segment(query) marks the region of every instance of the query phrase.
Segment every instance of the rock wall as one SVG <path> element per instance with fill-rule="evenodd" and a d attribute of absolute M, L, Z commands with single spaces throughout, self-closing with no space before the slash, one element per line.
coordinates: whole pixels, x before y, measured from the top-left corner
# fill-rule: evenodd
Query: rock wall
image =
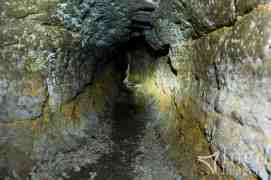
<path fill-rule="evenodd" d="M 125 73 L 125 78 L 123 82 L 132 93 L 136 104 L 148 113 L 147 131 L 157 134 L 167 144 L 172 159 L 174 159 L 180 175 L 187 179 L 231 179 L 270 179 L 270 160 L 271 156 L 270 121 L 271 93 L 269 87 L 270 78 L 271 36 L 271 8 L 269 0 L 224 0 L 216 1 L 190 0 L 131 1 L 121 0 L 71 0 L 67 1 L 61 0 L 0 0 L 0 161 L 0 179 L 6 177 L 25 177 L 32 171 L 32 178 L 55 179 L 60 176 L 65 177 L 71 169 L 77 170 L 86 164 L 94 162 L 104 154 L 109 153 L 111 127 L 110 122 L 115 101 L 119 96 L 119 89 Z M 199 161 L 199 157 L 213 155 L 218 155 L 210 159 L 211 169 Z M 168 55 L 159 52 L 168 44 L 171 48 Z M 139 37 L 140 41 L 134 43 L 134 39 Z"/>
<path fill-rule="evenodd" d="M 111 130 L 108 124 L 109 117 L 112 111 L 113 99 L 118 95 L 118 86 L 120 79 L 120 74 L 115 68 L 114 63 L 104 63 L 105 53 L 101 56 L 99 52 L 86 50 L 81 46 L 80 22 L 77 16 L 76 1 L 72 2 L 72 6 L 56 0 L 27 0 L 11 1 L 2 0 L 0 4 L 1 13 L 0 18 L 0 65 L 0 149 L 0 179 L 7 177 L 25 177 L 32 171 L 32 178 L 55 179 L 68 169 L 77 168 L 87 163 L 94 161 L 108 151 L 110 143 L 109 135 Z M 100 64 L 104 64 L 102 70 Z"/>
<path fill-rule="evenodd" d="M 239 1 L 235 2 L 221 1 L 191 2 L 183 2 L 189 10 L 190 22 L 196 34 L 192 32 L 193 40 L 181 41 L 170 53 L 167 59 L 159 60 L 165 64 L 168 60 L 167 73 L 158 73 L 156 80 L 156 88 L 165 93 L 171 103 L 175 105 L 177 116 L 172 121 L 168 118 L 168 124 L 174 126 L 173 130 L 167 130 L 171 133 L 175 131 L 176 141 L 181 144 L 177 151 L 184 151 L 188 146 L 189 156 L 195 159 L 205 154 L 207 149 L 203 139 L 207 139 L 211 150 L 210 154 L 218 155 L 217 162 L 221 169 L 216 172 L 221 175 L 228 174 L 237 179 L 252 179 L 256 178 L 269 179 L 270 175 L 269 149 L 270 143 L 270 114 L 269 109 L 270 105 L 269 98 L 270 94 L 268 84 L 270 77 L 270 54 L 269 50 L 270 44 L 270 5 L 259 1 L 243 2 Z M 163 72 L 165 68 L 157 66 L 157 72 Z M 162 104 L 164 97 L 160 94 L 157 98 Z M 200 147 L 206 150 L 201 152 Z M 189 165 L 186 160 L 185 166 Z M 194 148 L 196 153 L 192 154 Z M 162 79 L 166 79 L 163 84 Z M 192 172 L 192 176 L 197 173 Z"/>
<path fill-rule="evenodd" d="M 191 179 L 211 178 L 212 174 L 229 179 L 270 179 L 270 159 L 269 155 L 270 137 L 270 107 L 268 84 L 270 77 L 270 6 L 267 2 L 255 1 L 244 2 L 224 1 L 215 2 L 211 1 L 206 2 L 194 1 L 185 2 L 176 1 L 167 6 L 161 1 L 161 8 L 166 12 L 179 5 L 180 9 L 185 8 L 186 12 L 178 12 L 179 9 L 168 15 L 158 12 L 156 27 L 162 39 L 171 43 L 172 48 L 168 56 L 151 61 L 143 55 L 138 55 L 148 53 L 143 50 L 136 52 L 131 51 L 132 62 L 129 70 L 128 81 L 136 93 L 137 99 L 145 99 L 141 103 L 155 115 L 153 124 L 171 146 L 172 156 L 176 161 L 182 176 Z M 215 155 L 210 163 L 211 169 L 198 160 L 201 156 Z M 179 27 L 172 30 L 169 34 L 163 32 L 172 27 Z M 179 25 L 177 19 L 183 23 L 187 23 L 185 27 Z"/>

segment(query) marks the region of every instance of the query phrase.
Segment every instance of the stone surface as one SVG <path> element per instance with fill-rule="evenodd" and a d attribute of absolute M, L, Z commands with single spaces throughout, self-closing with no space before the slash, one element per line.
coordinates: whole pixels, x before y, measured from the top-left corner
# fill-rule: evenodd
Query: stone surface
<path fill-rule="evenodd" d="M 34 3 L 31 1 L 6 1 L 1 3 L 4 10 L 1 14 L 2 21 L 1 22 L 1 45 L 3 46 L 1 52 L 1 89 L 4 89 L 1 93 L 1 100 L 4 107 L 1 108 L 1 120 L 6 120 L 33 119 L 42 115 L 42 108 L 47 100 L 50 101 L 50 105 L 55 108 L 60 104 L 72 98 L 81 90 L 83 86 L 91 81 L 92 73 L 83 73 L 83 71 L 91 72 L 94 66 L 89 62 L 85 62 L 80 52 L 80 35 L 76 32 L 70 31 L 63 26 L 56 16 L 57 1 L 41 1 Z M 81 68 L 81 64 L 85 65 Z"/>
<path fill-rule="evenodd" d="M 255 174 L 262 179 L 269 179 L 269 157 L 266 153 L 265 149 L 269 146 L 270 140 L 269 110 L 270 105 L 269 98 L 270 94 L 268 84 L 270 77 L 269 62 L 270 64 L 270 54 L 268 49 L 270 42 L 270 11 L 267 4 L 266 6 L 260 6 L 256 9 L 236 22 L 234 26 L 230 27 L 226 27 L 213 32 L 197 40 L 187 43 L 179 48 L 176 54 L 172 53 L 172 64 L 179 74 L 179 83 L 183 84 L 176 93 L 177 105 L 189 97 L 194 104 L 192 108 L 196 107 L 201 111 L 193 113 L 202 114 L 194 118 L 202 124 L 201 127 L 205 130 L 208 140 L 212 147 L 214 152 L 218 151 L 220 154 L 219 162 L 225 172 L 233 175 L 237 178 L 248 178 L 249 175 Z"/>
<path fill-rule="evenodd" d="M 232 0 L 214 1 L 210 0 L 206 1 L 202 0 L 195 0 L 189 1 L 183 0 L 179 0 L 178 3 L 185 7 L 186 15 L 188 19 L 189 19 L 193 26 L 195 31 L 200 34 L 207 33 L 220 27 L 228 26 L 234 23 L 238 18 L 238 16 L 241 16 L 250 11 L 254 8 L 259 4 L 265 4 L 271 2 L 268 0 L 250 0 L 246 1 L 238 0 L 236 1 Z"/>
<path fill-rule="evenodd" d="M 83 15 L 82 22 L 82 26 L 83 44 L 90 47 L 105 48 L 111 48 L 115 46 L 120 43 L 125 43 L 130 39 L 129 34 L 131 32 L 130 28 L 136 28 L 135 25 L 132 25 L 132 21 L 149 21 L 146 25 L 143 23 L 141 28 L 143 29 L 149 27 L 151 18 L 151 12 L 155 10 L 156 6 L 152 1 L 138 0 L 125 1 L 125 0 L 118 1 L 114 0 L 106 1 L 101 0 L 99 1 L 93 1 L 85 0 L 82 5 L 87 8 Z M 137 15 L 139 17 L 136 17 L 136 13 L 138 13 L 141 12 L 141 14 L 146 13 L 144 17 Z"/>
<path fill-rule="evenodd" d="M 114 131 L 112 123 L 113 112 L 117 105 L 117 98 L 121 98 L 119 92 L 124 89 L 133 95 L 134 102 L 144 113 L 135 118 L 144 120 L 144 135 L 140 138 L 138 149 L 144 153 L 133 158 L 133 167 L 138 179 L 178 179 L 182 178 L 189 179 L 270 179 L 271 133 L 270 115 L 271 99 L 270 85 L 271 29 L 271 8 L 269 0 L 221 0 L 217 1 L 189 0 L 85 0 L 81 1 L 73 0 L 66 1 L 62 0 L 0 0 L 0 180 L 6 177 L 25 178 L 31 171 L 33 179 L 46 179 L 69 178 L 70 173 L 77 170 L 80 174 L 85 166 L 97 164 L 107 154 L 112 154 L 112 145 L 120 145 L 111 139 Z M 217 172 L 211 172 L 209 168 L 199 161 L 198 157 L 211 155 L 218 152 L 218 159 L 208 163 L 220 165 Z"/>
<path fill-rule="evenodd" d="M 79 23 L 76 18 L 76 8 L 68 9 L 59 1 L 54 0 L 46 1 L 42 0 L 38 1 L 27 0 L 19 1 L 0 1 L 0 42 L 1 46 L 0 55 L 0 126 L 1 130 L 0 139 L 1 156 L 0 179 L 4 179 L 3 175 L 26 177 L 33 167 L 37 165 L 35 172 L 40 172 L 42 178 L 56 179 L 56 175 L 75 164 L 85 164 L 89 160 L 83 155 L 86 151 L 91 154 L 100 151 L 106 153 L 106 148 L 110 143 L 108 137 L 111 129 L 106 125 L 106 118 L 98 117 L 101 110 L 106 117 L 104 106 L 109 104 L 105 102 L 108 97 L 114 96 L 116 82 L 110 85 L 109 92 L 102 96 L 104 84 L 95 86 L 91 91 L 89 87 L 94 80 L 94 72 L 96 76 L 101 72 L 97 70 L 98 64 L 95 58 L 95 53 L 86 51 L 81 47 L 81 36 L 79 32 Z M 93 100 L 91 96 L 96 94 L 104 100 Z M 83 142 L 89 138 L 91 149 Z M 89 106 L 91 100 L 95 101 L 95 107 Z M 97 136 L 101 137 L 98 141 L 89 137 Z M 78 99 L 89 99 L 88 103 L 82 100 L 77 104 Z M 58 165 L 60 172 L 52 171 Z M 113 65 L 111 65 L 111 70 L 106 71 L 105 75 L 111 72 Z M 93 159 L 100 157 L 98 152 L 97 157 L 93 155 Z M 113 83 L 113 79 L 105 78 Z M 76 163 L 79 159 L 83 159 L 80 163 Z M 114 75 L 117 80 L 118 75 Z M 60 165 L 56 161 L 61 161 Z M 67 163 L 62 164 L 65 160 Z"/>
<path fill-rule="evenodd" d="M 170 60 L 162 58 L 159 62 L 164 62 L 163 67 L 145 57 L 138 54 L 131 66 L 127 78 L 127 84 L 129 84 L 145 98 L 149 101 L 154 94 L 156 101 L 147 103 L 161 108 L 153 112 L 159 116 L 154 118 L 160 127 L 165 127 L 160 124 L 167 124 L 172 129 L 162 130 L 165 134 L 169 133 L 168 140 L 171 140 L 172 149 L 177 152 L 174 156 L 179 162 L 182 175 L 188 178 L 195 177 L 204 177 L 205 171 L 211 172 L 208 168 L 201 167 L 199 162 L 195 164 L 190 162 L 196 161 L 197 157 L 214 153 L 219 153 L 218 165 L 222 168 L 218 175 L 228 174 L 240 179 L 253 179 L 257 177 L 264 179 L 269 179 L 269 160 L 268 149 L 270 141 L 269 112 L 270 105 L 268 85 L 270 74 L 269 66 L 270 56 L 269 50 L 270 36 L 270 5 L 257 5 L 264 2 L 250 2 L 243 7 L 240 1 L 236 6 L 239 13 L 233 8 L 238 15 L 247 14 L 232 21 L 228 19 L 231 15 L 223 15 L 225 22 L 217 17 L 211 17 L 222 24 L 205 25 L 203 29 L 207 32 L 213 28 L 215 31 L 193 41 L 181 42 L 177 43 L 179 47 L 172 49 L 169 56 Z M 200 22 L 190 21 L 195 30 L 200 31 L 200 23 L 204 24 L 204 18 L 209 17 L 204 14 L 197 14 L 197 18 Z M 136 65 L 136 59 L 145 59 L 140 66 Z M 208 152 L 208 143 L 203 139 L 207 138 L 212 152 Z M 207 8 L 200 8 L 196 10 L 206 13 Z M 164 35 L 165 39 L 169 40 L 173 36 Z M 230 27 L 216 29 L 229 24 Z M 203 174 L 195 175 L 202 170 Z M 149 66 L 145 61 L 152 62 Z M 161 112 L 170 112 L 165 115 Z M 254 6 L 258 8 L 250 10 Z M 161 26 L 161 32 L 165 26 Z M 182 151 L 182 156 L 178 155 Z"/>

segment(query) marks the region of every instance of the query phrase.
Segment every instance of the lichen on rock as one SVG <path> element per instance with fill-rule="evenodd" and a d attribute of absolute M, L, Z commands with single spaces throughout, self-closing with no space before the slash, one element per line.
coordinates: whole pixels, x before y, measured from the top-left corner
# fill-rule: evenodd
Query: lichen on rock
<path fill-rule="evenodd" d="M 75 172 L 83 173 L 90 165 L 94 167 L 109 156 L 118 154 L 116 146 L 126 146 L 125 142 L 118 142 L 115 136 L 120 136 L 114 126 L 114 112 L 120 112 L 118 105 L 125 101 L 130 115 L 135 113 L 134 118 L 122 117 L 122 119 L 142 120 L 140 127 L 135 127 L 134 144 L 129 152 L 142 154 L 129 159 L 129 168 L 134 168 L 134 179 L 178 179 L 182 177 L 188 179 L 270 179 L 271 170 L 270 159 L 271 153 L 270 146 L 271 120 L 270 107 L 271 42 L 271 8 L 269 0 L 204 0 L 129 0 L 0 0 L 0 179 L 7 177 L 11 178 L 54 179 L 60 178 L 68 179 Z M 209 163 L 217 167 L 215 172 L 200 162 L 199 158 L 209 156 L 218 153 L 217 159 L 211 159 Z"/>

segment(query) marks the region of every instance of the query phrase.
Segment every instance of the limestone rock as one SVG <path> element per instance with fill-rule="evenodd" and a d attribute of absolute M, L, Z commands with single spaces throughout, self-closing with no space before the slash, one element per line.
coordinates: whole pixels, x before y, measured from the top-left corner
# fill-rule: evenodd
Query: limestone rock
<path fill-rule="evenodd" d="M 210 0 L 206 1 L 202 0 L 194 0 L 190 1 L 182 0 L 178 0 L 181 4 L 185 5 L 188 17 L 193 25 L 195 31 L 201 34 L 204 33 L 209 32 L 223 26 L 227 26 L 233 24 L 237 20 L 238 16 L 242 15 L 250 11 L 254 8 L 259 4 L 262 4 L 270 2 L 269 0 L 251 0 L 245 1 L 239 0 L 235 2 L 234 0 L 230 0 L 214 1 Z"/>
<path fill-rule="evenodd" d="M 0 173 L 1 171 L 0 179 L 3 179 L 2 174 L 6 174 L 10 176 L 14 173 L 21 177 L 25 177 L 32 170 L 33 166 L 49 159 L 53 160 L 57 153 L 68 151 L 83 144 L 84 138 L 96 135 L 95 131 L 91 135 L 86 135 L 86 128 L 90 120 L 96 121 L 92 116 L 76 115 L 75 104 L 73 100 L 77 98 L 81 93 L 86 91 L 94 79 L 94 73 L 99 74 L 96 70 L 98 65 L 93 52 L 85 52 L 81 45 L 81 36 L 78 30 L 78 25 L 74 18 L 76 9 L 66 9 L 60 1 L 54 0 L 42 0 L 38 1 L 28 0 L 17 1 L 10 0 L 4 1 L 0 0 L 0 7 L 0 119 Z M 72 122 L 77 120 L 82 120 L 77 124 L 83 128 L 72 129 Z M 105 129 L 109 130 L 105 125 L 101 125 Z M 103 103 L 97 105 L 104 107 Z M 97 91 L 103 92 L 98 87 Z M 97 111 L 102 110 L 97 107 Z M 95 128 L 95 124 L 90 124 Z M 86 114 L 90 112 L 86 110 Z M 95 143 L 94 139 L 91 143 Z M 101 97 L 107 97 L 107 95 Z"/>
<path fill-rule="evenodd" d="M 189 179 L 208 178 L 209 173 L 204 165 L 198 162 L 198 157 L 220 152 L 217 163 L 221 168 L 217 175 L 224 172 L 238 179 L 270 179 L 271 139 L 271 116 L 270 112 L 271 102 L 270 80 L 271 40 L 271 21 L 270 0 L 145 0 L 71 0 L 67 1 L 57 0 L 0 0 L 0 179 L 15 172 L 23 178 L 36 165 L 34 177 L 48 179 L 56 179 L 69 169 L 93 163 L 105 153 L 109 153 L 111 128 L 110 121 L 115 100 L 118 96 L 121 81 L 126 71 L 125 84 L 133 95 L 137 104 L 148 113 L 146 130 L 151 129 L 153 133 L 164 141 L 172 155 L 182 176 Z M 127 70 L 125 62 L 128 58 Z"/>
<path fill-rule="evenodd" d="M 270 45 L 270 11 L 264 8 L 255 10 L 241 19 L 231 28 L 226 27 L 209 34 L 208 35 L 183 46 L 177 52 L 179 58 L 172 58 L 173 66 L 180 72 L 179 83 L 183 82 L 176 95 L 177 103 L 188 96 L 196 103 L 194 106 L 199 106 L 203 114 L 196 119 L 201 123 L 206 132 L 208 139 L 214 150 L 220 152 L 220 157 L 219 162 L 227 173 L 231 173 L 235 176 L 240 178 L 244 175 L 256 174 L 259 177 L 266 180 L 270 177 L 268 160 L 269 156 L 266 150 L 269 146 L 270 140 L 270 122 L 269 118 L 270 114 L 269 109 L 271 105 L 269 101 L 270 94 L 268 82 L 270 81 L 270 53 L 268 49 Z"/>

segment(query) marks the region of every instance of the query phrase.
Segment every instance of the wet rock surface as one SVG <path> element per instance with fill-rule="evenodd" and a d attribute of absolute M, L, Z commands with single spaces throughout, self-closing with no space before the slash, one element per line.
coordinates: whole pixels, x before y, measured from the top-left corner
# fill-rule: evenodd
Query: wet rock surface
<path fill-rule="evenodd" d="M 265 109 L 270 107 L 267 100 L 269 96 L 265 82 L 269 77 L 269 63 L 270 57 L 265 50 L 269 43 L 270 31 L 269 16 L 268 5 L 261 5 L 248 14 L 241 18 L 231 27 L 224 27 L 196 40 L 188 42 L 177 50 L 177 54 L 182 57 L 181 61 L 174 58 L 171 59 L 173 65 L 177 71 L 181 73 L 180 78 L 181 82 L 188 82 L 179 89 L 183 93 L 177 93 L 177 104 L 181 110 L 186 107 L 181 107 L 182 101 L 186 103 L 185 97 L 189 96 L 192 106 L 189 107 L 194 113 L 203 115 L 201 116 L 192 118 L 203 124 L 201 126 L 211 146 L 212 151 L 220 153 L 218 162 L 223 169 L 223 172 L 231 174 L 236 178 L 247 179 L 255 179 L 255 175 L 261 179 L 267 179 L 270 177 L 268 168 L 269 166 L 268 157 L 265 153 L 264 147 L 269 146 L 269 121 L 260 114 L 270 114 Z M 180 112 L 184 118 L 190 118 L 189 112 Z M 262 91 L 265 91 L 264 96 L 260 95 Z M 191 72 L 194 76 L 189 75 Z"/>
<path fill-rule="evenodd" d="M 142 180 L 219 179 L 269 180 L 271 176 L 270 99 L 270 32 L 271 8 L 269 0 L 189 0 L 65 0 L 0 0 L 0 179 L 11 180 L 29 179 L 33 180 L 82 179 Z M 199 161 L 199 157 L 207 157 L 218 153 L 217 158 L 210 158 L 208 162 L 213 168 Z"/>
<path fill-rule="evenodd" d="M 133 171 L 132 163 L 133 159 L 137 156 L 138 152 L 136 152 L 139 141 L 142 135 L 142 132 L 144 128 L 144 120 L 136 118 L 136 108 L 131 99 L 126 95 L 126 97 L 121 97 L 124 99 L 116 103 L 113 113 L 111 125 L 112 125 L 112 131 L 111 138 L 113 143 L 110 147 L 110 153 L 105 155 L 99 159 L 96 164 L 91 164 L 84 168 L 80 171 L 72 174 L 68 179 L 78 179 L 83 180 L 87 179 L 100 180 L 106 180 L 104 179 L 113 180 L 117 179 L 122 180 L 132 180 L 134 176 Z M 123 91 L 122 96 L 125 96 Z"/>
<path fill-rule="evenodd" d="M 70 180 L 74 179 L 83 180 L 140 180 L 180 180 L 182 177 L 177 175 L 176 168 L 174 164 L 169 157 L 166 145 L 158 135 L 156 130 L 148 128 L 147 125 L 151 120 L 147 112 L 136 104 L 133 99 L 133 95 L 126 89 L 125 91 L 121 91 L 119 99 L 116 103 L 111 123 L 112 127 L 112 132 L 111 137 L 113 144 L 109 147 L 111 152 L 98 159 L 96 163 L 87 165 L 77 172 L 70 172 L 67 178 L 63 178 Z"/>

